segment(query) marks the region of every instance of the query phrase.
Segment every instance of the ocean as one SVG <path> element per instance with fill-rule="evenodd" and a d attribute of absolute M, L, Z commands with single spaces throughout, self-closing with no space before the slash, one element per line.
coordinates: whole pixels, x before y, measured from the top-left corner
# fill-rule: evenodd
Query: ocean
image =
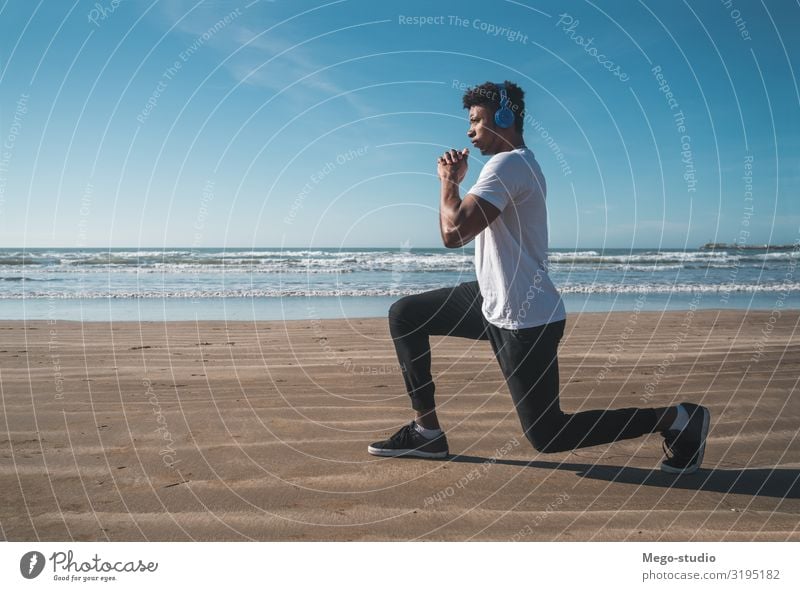
<path fill-rule="evenodd" d="M 246 248 L 214 248 L 12 249 L 0 249 L 0 319 L 38 319 L 138 321 L 191 320 L 272 320 L 385 316 L 391 303 L 401 296 L 475 280 L 473 253 L 470 249 L 418 248 L 329 248 L 312 249 Z M 563 296 L 568 313 L 617 310 L 754 309 L 800 308 L 800 278 L 796 267 L 800 254 L 800 244 L 793 248 L 773 249 L 732 247 L 694 250 L 660 249 L 553 249 L 550 253 L 549 273 Z"/>

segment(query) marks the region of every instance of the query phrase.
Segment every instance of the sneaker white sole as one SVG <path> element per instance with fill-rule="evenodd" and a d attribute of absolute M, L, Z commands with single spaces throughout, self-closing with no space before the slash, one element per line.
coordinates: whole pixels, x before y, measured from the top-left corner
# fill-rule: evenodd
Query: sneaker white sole
<path fill-rule="evenodd" d="M 689 474 L 698 470 L 702 464 L 710 421 L 710 413 L 708 409 L 702 406 L 703 414 L 703 423 L 701 431 L 701 443 L 696 463 L 684 469 L 677 468 L 661 463 L 661 470 L 668 473 L 677 474 Z"/>
<path fill-rule="evenodd" d="M 411 449 L 405 450 L 397 450 L 376 448 L 368 445 L 368 452 L 372 455 L 386 457 L 417 457 L 435 459 L 445 458 L 449 455 L 449 451 L 433 452 L 429 452 Z"/>

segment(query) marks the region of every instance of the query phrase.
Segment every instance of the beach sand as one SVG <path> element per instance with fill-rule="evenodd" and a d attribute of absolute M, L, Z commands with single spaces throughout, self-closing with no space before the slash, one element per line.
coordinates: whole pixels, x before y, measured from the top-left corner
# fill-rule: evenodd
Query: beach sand
<path fill-rule="evenodd" d="M 658 472 L 662 438 L 657 435 L 554 455 L 537 453 L 524 438 L 489 343 L 439 337 L 432 338 L 439 410 L 454 455 L 447 461 L 375 458 L 366 454 L 366 445 L 391 433 L 411 417 L 385 319 L 272 322 L 79 323 L 63 321 L 0 321 L 0 391 L 3 419 L 0 428 L 0 533 L 5 540 L 519 540 L 523 541 L 648 540 L 800 540 L 800 396 L 797 391 L 800 368 L 799 311 L 786 311 L 770 320 L 770 312 L 694 311 L 570 315 L 559 357 L 564 410 L 668 405 L 683 400 L 699 401 L 711 408 L 712 424 L 703 470 L 679 478 Z"/>

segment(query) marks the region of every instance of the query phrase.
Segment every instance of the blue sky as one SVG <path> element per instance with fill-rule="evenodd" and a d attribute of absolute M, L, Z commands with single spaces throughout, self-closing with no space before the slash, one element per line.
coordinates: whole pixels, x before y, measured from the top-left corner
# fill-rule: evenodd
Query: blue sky
<path fill-rule="evenodd" d="M 0 149 L 0 247 L 216 246 L 245 247 L 438 246 L 436 156 L 446 148 L 468 146 L 461 85 L 509 78 L 525 89 L 528 112 L 525 134 L 547 177 L 551 247 L 695 247 L 706 242 L 791 243 L 800 236 L 800 96 L 797 84 L 800 6 L 789 2 L 716 1 L 698 2 L 421 2 L 177 1 L 99 0 L 93 2 L 8 0 L 2 4 Z M 475 153 L 461 193 L 465 193 L 486 159 Z M 668 84 L 674 101 L 670 104 L 662 86 Z"/>

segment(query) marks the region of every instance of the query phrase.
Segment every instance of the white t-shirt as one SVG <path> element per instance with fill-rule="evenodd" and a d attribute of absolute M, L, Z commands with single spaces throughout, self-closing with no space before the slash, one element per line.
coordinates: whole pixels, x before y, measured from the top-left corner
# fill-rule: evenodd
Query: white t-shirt
<path fill-rule="evenodd" d="M 478 180 L 468 192 L 492 204 L 501 211 L 500 215 L 475 238 L 475 263 L 478 281 L 483 298 L 482 312 L 491 324 L 506 329 L 520 329 L 533 327 L 565 319 L 566 315 L 562 300 L 547 272 L 547 252 L 548 238 L 546 204 L 546 182 L 534 155 L 526 146 L 492 156 L 482 169 Z"/>

